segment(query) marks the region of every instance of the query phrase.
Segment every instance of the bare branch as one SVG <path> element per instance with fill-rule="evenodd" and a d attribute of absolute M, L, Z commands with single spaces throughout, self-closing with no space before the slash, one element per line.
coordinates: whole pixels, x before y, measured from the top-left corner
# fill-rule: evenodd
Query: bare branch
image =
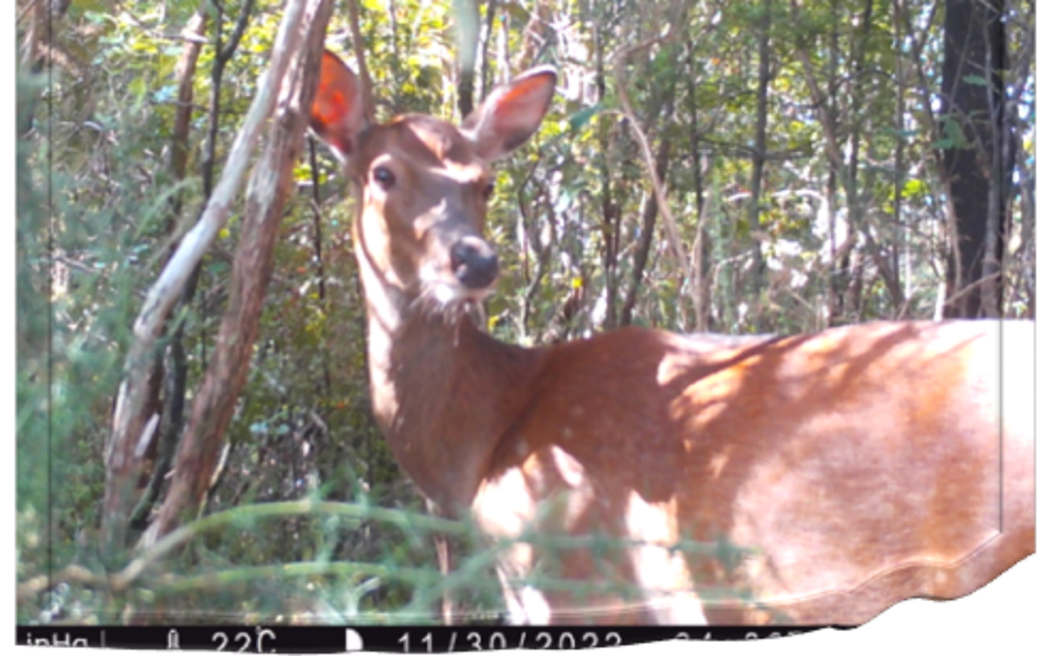
<path fill-rule="evenodd" d="M 122 547 L 127 515 L 133 502 L 132 493 L 142 463 L 134 457 L 135 442 L 142 432 L 142 409 L 147 400 L 152 358 L 167 317 L 193 270 L 226 222 L 230 205 L 238 190 L 260 131 L 273 110 L 278 86 L 298 45 L 300 24 L 305 4 L 305 0 L 290 0 L 278 32 L 270 67 L 258 90 L 242 127 L 235 139 L 221 177 L 199 221 L 186 235 L 151 289 L 133 327 L 134 338 L 125 363 L 126 374 L 118 392 L 112 432 L 106 452 L 107 478 L 103 515 L 103 542 L 111 548 Z"/>

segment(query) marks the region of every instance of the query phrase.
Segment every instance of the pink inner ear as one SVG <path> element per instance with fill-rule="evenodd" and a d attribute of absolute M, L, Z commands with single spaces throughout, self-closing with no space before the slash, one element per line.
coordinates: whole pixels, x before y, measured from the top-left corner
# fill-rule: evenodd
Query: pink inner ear
<path fill-rule="evenodd" d="M 351 70 L 335 55 L 329 51 L 325 51 L 322 58 L 319 83 L 311 111 L 310 125 L 324 140 L 346 154 L 350 152 L 351 138 L 349 121 L 355 109 L 354 104 L 357 100 L 356 78 Z"/>
<path fill-rule="evenodd" d="M 352 74 L 341 60 L 332 53 L 325 51 L 322 58 L 320 75 L 317 91 L 312 109 L 312 118 L 321 125 L 330 125 L 337 122 L 349 113 L 349 100 L 346 93 L 351 87 L 352 83 L 350 78 Z"/>
<path fill-rule="evenodd" d="M 503 121 L 508 120 L 515 124 L 539 122 L 546 111 L 553 93 L 553 86 L 548 75 L 535 75 L 517 83 L 501 95 L 493 112 L 498 120 Z"/>
<path fill-rule="evenodd" d="M 530 100 L 530 96 L 538 91 L 542 92 L 551 85 L 549 85 L 548 75 L 536 75 L 521 82 L 507 92 L 501 104 L 506 103 L 515 106 L 520 103 Z M 538 107 L 541 111 L 546 109 L 546 102 Z"/>
<path fill-rule="evenodd" d="M 553 71 L 537 71 L 513 81 L 507 86 L 495 91 L 476 112 L 465 121 L 463 127 L 473 132 L 479 156 L 490 161 L 502 158 L 526 142 L 537 129 L 553 98 L 555 77 Z"/>

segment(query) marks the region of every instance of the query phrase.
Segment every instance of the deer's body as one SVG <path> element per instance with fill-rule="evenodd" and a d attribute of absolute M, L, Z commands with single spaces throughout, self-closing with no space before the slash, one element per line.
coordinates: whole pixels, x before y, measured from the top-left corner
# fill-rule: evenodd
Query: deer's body
<path fill-rule="evenodd" d="M 553 88 L 553 75 L 538 71 L 493 94 L 463 130 L 429 117 L 408 116 L 386 125 L 366 126 L 352 108 L 356 88 L 343 65 L 327 60 L 313 126 L 346 157 L 348 174 L 359 184 L 361 215 L 352 228 L 369 314 L 369 359 L 375 415 L 399 462 L 427 497 L 449 512 L 469 513 L 487 535 L 513 539 L 532 531 L 553 541 L 518 541 L 503 552 L 497 565 L 512 619 L 519 622 L 862 623 L 901 599 L 916 596 L 951 598 L 974 591 L 1034 550 L 1034 491 L 1030 323 L 967 322 L 867 324 L 789 338 L 688 338 L 657 330 L 628 329 L 545 348 L 527 349 L 502 343 L 475 328 L 461 307 L 485 296 L 496 278 L 495 254 L 481 236 L 488 162 L 514 149 L 539 123 Z M 592 539 L 565 547 L 560 536 Z"/>

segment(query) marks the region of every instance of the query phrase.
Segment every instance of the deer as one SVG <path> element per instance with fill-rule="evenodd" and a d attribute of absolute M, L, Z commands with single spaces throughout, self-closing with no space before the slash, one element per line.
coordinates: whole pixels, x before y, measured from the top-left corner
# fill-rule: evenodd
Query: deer
<path fill-rule="evenodd" d="M 498 341 L 472 319 L 497 282 L 500 258 L 485 236 L 486 202 L 493 191 L 492 165 L 530 140 L 545 116 L 556 90 L 556 71 L 549 67 L 533 68 L 492 91 L 460 126 L 426 114 L 404 114 L 384 123 L 366 120 L 359 79 L 335 53 L 325 52 L 310 120 L 311 130 L 337 154 L 358 206 L 350 230 L 367 312 L 367 358 L 373 414 L 397 461 L 426 498 L 445 512 L 472 522 L 499 551 L 494 562 L 510 623 L 860 625 L 907 597 L 953 599 L 979 589 L 1034 552 L 1034 335 L 1031 321 L 877 321 L 787 337 L 683 335 L 630 326 L 586 338 L 529 348 Z"/>

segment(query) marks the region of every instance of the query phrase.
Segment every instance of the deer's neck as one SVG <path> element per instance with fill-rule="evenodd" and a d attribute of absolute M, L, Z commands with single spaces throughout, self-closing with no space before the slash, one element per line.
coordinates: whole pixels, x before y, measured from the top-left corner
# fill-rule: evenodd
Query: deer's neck
<path fill-rule="evenodd" d="M 369 358 L 374 414 L 397 459 L 428 498 L 447 509 L 456 512 L 468 509 L 489 466 L 496 446 L 526 405 L 525 392 L 540 366 L 541 352 L 504 344 L 479 331 L 465 315 L 452 320 L 435 313 L 399 308 L 394 317 L 389 315 L 396 302 L 384 313 L 371 306 L 369 313 Z"/>

